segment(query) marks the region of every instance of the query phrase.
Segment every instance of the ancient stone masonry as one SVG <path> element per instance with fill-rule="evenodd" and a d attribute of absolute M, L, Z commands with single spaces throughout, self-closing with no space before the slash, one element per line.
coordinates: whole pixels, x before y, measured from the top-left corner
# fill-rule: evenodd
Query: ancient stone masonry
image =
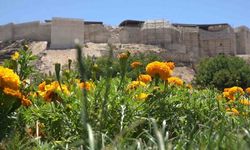
<path fill-rule="evenodd" d="M 89 42 L 96 43 L 109 43 L 132 44 L 138 44 L 155 45 L 161 47 L 166 52 L 161 55 L 166 55 L 166 58 L 178 61 L 182 61 L 193 62 L 198 60 L 203 57 L 207 57 L 214 56 L 221 53 L 232 55 L 243 54 L 250 54 L 250 29 L 244 26 L 233 29 L 230 25 L 225 23 L 221 24 L 187 24 L 171 23 L 165 20 L 149 20 L 145 21 L 131 20 L 123 20 L 118 27 L 105 26 L 102 22 L 90 21 L 84 21 L 80 19 L 52 18 L 52 20 L 48 20 L 43 23 L 38 21 L 16 24 L 11 23 L 9 24 L 0 26 L 0 41 L 27 39 L 35 41 L 47 41 L 49 44 L 51 49 L 60 49 L 71 48 L 75 46 L 75 42 L 76 38 L 81 44 Z"/>
<path fill-rule="evenodd" d="M 250 30 L 249 28 L 245 26 L 240 26 L 242 27 L 239 27 L 235 29 L 236 37 L 236 41 L 237 47 L 236 45 L 237 50 L 237 54 L 250 54 Z"/>
<path fill-rule="evenodd" d="M 78 40 L 79 44 L 83 44 L 84 42 L 84 23 L 82 20 L 76 19 L 55 18 L 53 18 L 52 22 L 51 33 L 51 43 L 50 47 L 54 49 L 60 49 L 71 48 L 75 46 L 75 41 Z"/>

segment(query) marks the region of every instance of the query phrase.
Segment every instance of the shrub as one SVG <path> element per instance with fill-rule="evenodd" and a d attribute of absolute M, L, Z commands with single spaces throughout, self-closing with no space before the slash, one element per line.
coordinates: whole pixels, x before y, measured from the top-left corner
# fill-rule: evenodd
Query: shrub
<path fill-rule="evenodd" d="M 195 81 L 198 85 L 205 86 L 212 86 L 221 89 L 228 87 L 235 86 L 240 86 L 244 88 L 250 85 L 250 66 L 242 59 L 234 56 L 218 55 L 218 56 L 211 58 L 207 58 L 201 61 L 198 65 L 196 77 Z"/>

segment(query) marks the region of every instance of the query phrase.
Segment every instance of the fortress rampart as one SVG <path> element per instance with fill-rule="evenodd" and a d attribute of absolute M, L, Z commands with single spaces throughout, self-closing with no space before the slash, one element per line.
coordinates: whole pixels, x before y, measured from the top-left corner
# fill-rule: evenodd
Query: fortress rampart
<path fill-rule="evenodd" d="M 82 44 L 86 42 L 101 43 L 109 43 L 107 42 L 126 44 L 146 44 L 157 45 L 166 50 L 166 57 L 178 61 L 195 61 L 202 57 L 211 56 L 221 53 L 232 55 L 241 54 L 250 54 L 250 29 L 244 26 L 233 29 L 230 25 L 225 23 L 221 24 L 179 24 L 173 23 L 163 20 L 146 21 L 126 20 L 120 23 L 119 27 L 112 27 L 106 26 L 101 22 L 96 22 L 84 21 L 80 19 L 60 18 L 52 18 L 52 20 L 48 20 L 45 22 L 36 21 L 19 24 L 14 24 L 12 23 L 0 26 L 0 41 L 4 41 L 24 39 L 35 41 L 48 41 L 50 49 L 62 49 L 74 47 L 74 42 L 76 38 Z"/>

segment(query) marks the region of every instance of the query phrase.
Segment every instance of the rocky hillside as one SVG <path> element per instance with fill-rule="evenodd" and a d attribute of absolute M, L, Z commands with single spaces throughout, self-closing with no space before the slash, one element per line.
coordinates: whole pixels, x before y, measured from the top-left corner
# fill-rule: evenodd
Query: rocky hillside
<path fill-rule="evenodd" d="M 41 41 L 37 42 L 27 42 L 33 54 L 37 55 L 39 59 L 38 60 L 36 64 L 36 66 L 41 72 L 45 73 L 54 72 L 54 65 L 55 63 L 59 63 L 63 65 L 65 65 L 68 63 L 68 59 L 75 60 L 76 60 L 76 53 L 75 49 L 66 49 L 58 50 L 48 49 L 47 45 L 49 44 L 45 41 Z M 159 57 L 161 51 L 165 50 L 156 46 L 140 44 L 115 44 L 115 49 L 117 49 L 113 52 L 116 54 L 121 52 L 122 51 L 129 50 L 132 54 L 139 53 L 147 51 L 152 51 L 156 53 L 159 53 Z M 86 56 L 93 56 L 98 57 L 103 56 L 108 54 L 108 50 L 109 48 L 107 43 L 102 43 L 98 44 L 94 43 L 86 43 L 83 48 L 85 57 Z M 11 55 L 21 47 L 22 42 L 25 42 L 22 40 L 10 43 L 1 43 L 0 46 L 0 60 L 2 63 L 4 59 L 9 59 Z M 178 76 L 185 80 L 187 82 L 191 82 L 193 78 L 195 73 L 193 69 L 189 67 L 181 65 L 182 66 L 178 65 L 175 70 L 174 75 Z"/>

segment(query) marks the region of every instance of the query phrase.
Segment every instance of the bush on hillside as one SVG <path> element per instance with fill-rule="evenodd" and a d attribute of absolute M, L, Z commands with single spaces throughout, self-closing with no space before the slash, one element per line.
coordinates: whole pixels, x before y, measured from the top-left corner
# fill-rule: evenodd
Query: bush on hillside
<path fill-rule="evenodd" d="M 207 58 L 201 61 L 198 66 L 197 71 L 196 78 L 195 80 L 198 85 L 205 86 L 212 86 L 221 89 L 228 87 L 235 86 L 240 86 L 246 88 L 244 87 L 250 86 L 250 67 L 243 59 L 233 56 L 220 55 L 211 58 Z"/>

